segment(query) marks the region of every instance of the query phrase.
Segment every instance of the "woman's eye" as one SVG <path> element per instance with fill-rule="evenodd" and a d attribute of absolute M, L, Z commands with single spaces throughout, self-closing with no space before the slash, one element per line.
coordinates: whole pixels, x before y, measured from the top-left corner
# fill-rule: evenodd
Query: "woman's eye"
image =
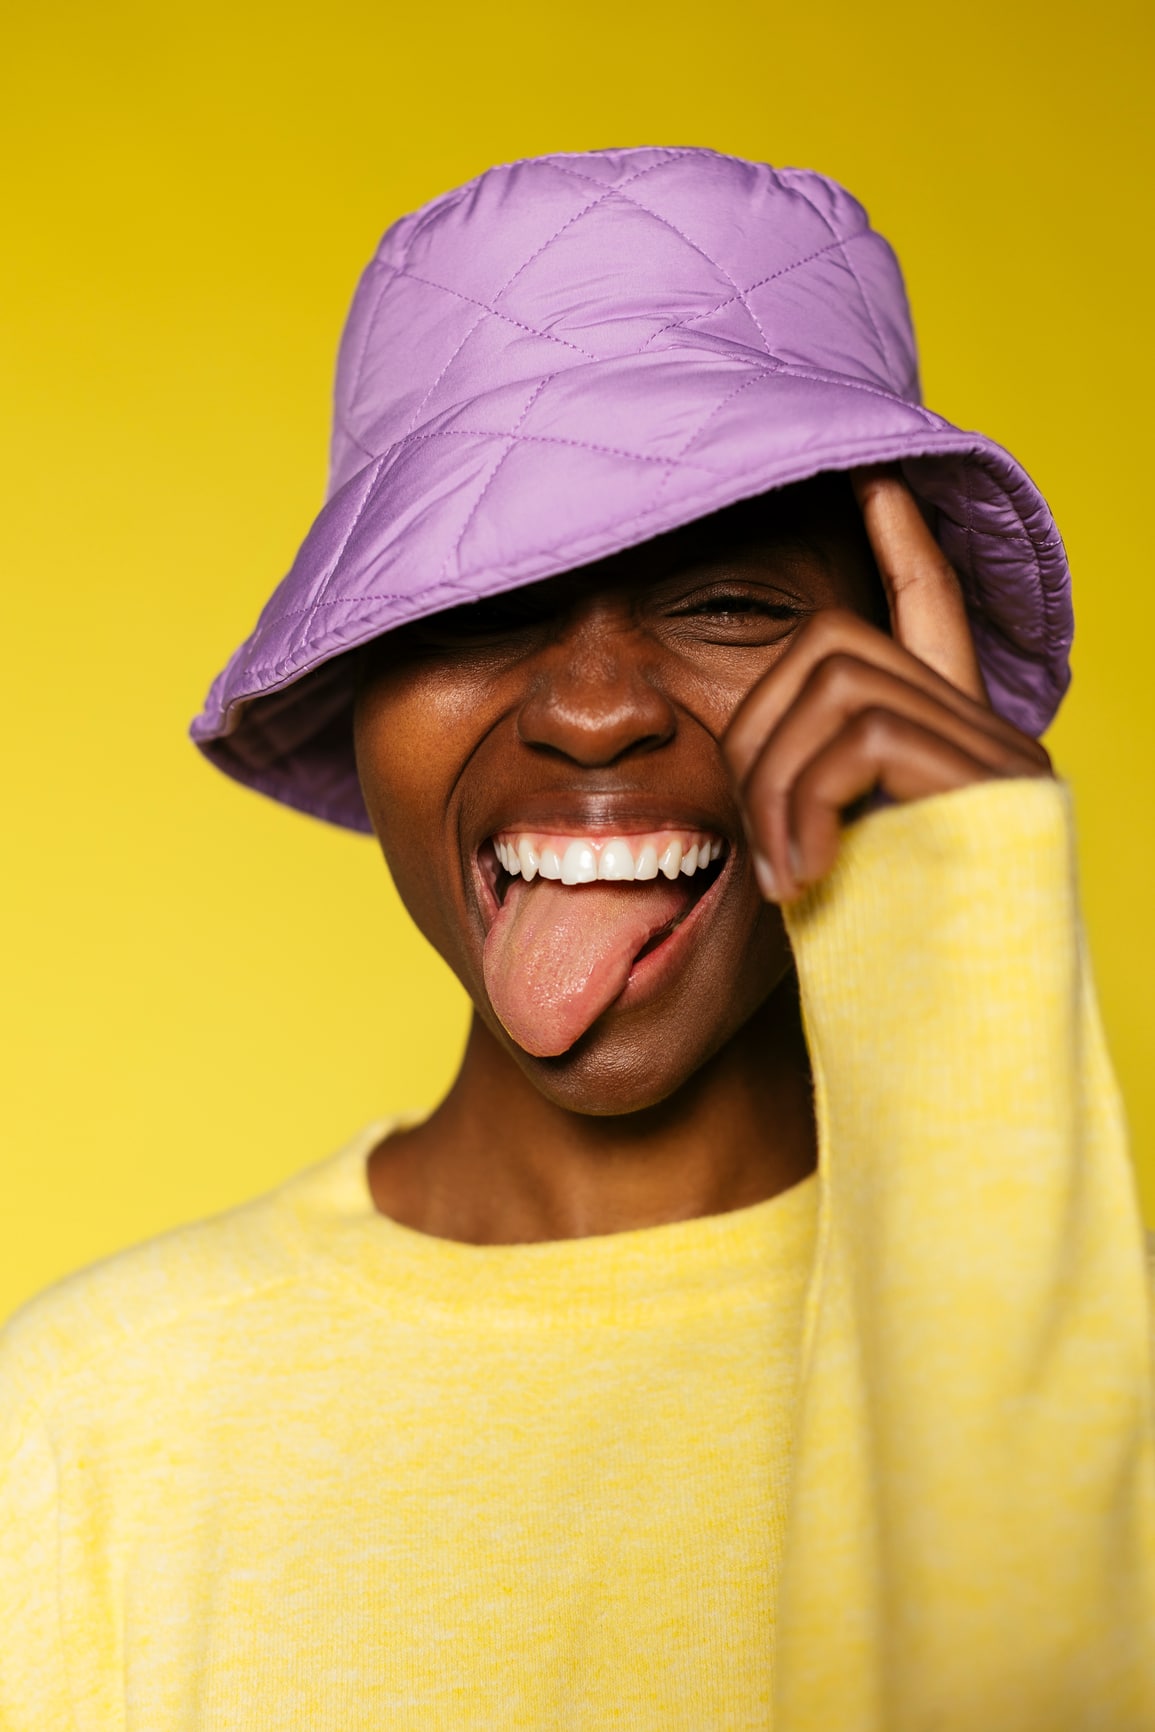
<path fill-rule="evenodd" d="M 803 610 L 795 604 L 767 596 L 761 596 L 745 592 L 719 591 L 687 600 L 674 610 L 676 617 L 754 618 L 783 622 L 790 622 L 801 618 Z"/>

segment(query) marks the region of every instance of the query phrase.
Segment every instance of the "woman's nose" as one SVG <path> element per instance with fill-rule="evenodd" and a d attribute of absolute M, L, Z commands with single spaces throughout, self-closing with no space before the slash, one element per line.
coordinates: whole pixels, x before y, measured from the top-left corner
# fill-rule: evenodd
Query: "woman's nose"
<path fill-rule="evenodd" d="M 557 753 L 585 767 L 605 766 L 631 754 L 651 751 L 670 741 L 677 727 L 674 707 L 654 679 L 653 648 L 642 635 L 619 623 L 588 616 L 546 649 L 518 718 L 519 738 L 533 749 Z"/>

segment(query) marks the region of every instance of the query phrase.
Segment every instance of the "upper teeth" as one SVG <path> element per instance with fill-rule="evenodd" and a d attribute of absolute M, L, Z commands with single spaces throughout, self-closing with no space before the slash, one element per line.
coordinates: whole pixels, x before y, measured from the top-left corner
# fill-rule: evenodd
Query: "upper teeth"
<path fill-rule="evenodd" d="M 653 880 L 660 872 L 671 881 L 681 875 L 690 876 L 720 858 L 724 846 L 721 837 L 695 832 L 657 832 L 644 836 L 595 839 L 585 837 L 545 836 L 506 832 L 493 838 L 494 851 L 506 872 L 530 881 L 538 875 L 570 885 L 602 880 L 615 881 Z"/>

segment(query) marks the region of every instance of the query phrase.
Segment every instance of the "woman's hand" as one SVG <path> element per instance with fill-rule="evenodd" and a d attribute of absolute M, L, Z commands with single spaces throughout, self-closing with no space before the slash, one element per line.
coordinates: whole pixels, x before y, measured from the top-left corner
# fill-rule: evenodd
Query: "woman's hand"
<path fill-rule="evenodd" d="M 901 803 L 993 778 L 1051 775 L 1050 757 L 1038 742 L 992 712 L 987 699 L 957 576 L 933 538 L 908 487 L 892 470 L 857 471 L 852 479 L 889 604 L 893 636 L 888 636 L 848 610 L 823 610 L 801 629 L 781 661 L 750 691 L 727 730 L 722 746 L 738 784 L 759 883 L 768 900 L 786 902 L 829 872 L 837 856 L 843 814 L 856 802 L 878 792 Z"/>

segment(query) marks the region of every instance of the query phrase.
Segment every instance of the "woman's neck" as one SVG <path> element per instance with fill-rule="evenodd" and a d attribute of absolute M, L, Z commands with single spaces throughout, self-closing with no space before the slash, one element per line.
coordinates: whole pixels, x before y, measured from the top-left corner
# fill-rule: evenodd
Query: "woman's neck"
<path fill-rule="evenodd" d="M 392 1135 L 375 1150 L 368 1163 L 371 1192 L 380 1213 L 430 1235 L 475 1244 L 523 1243 L 598 1235 L 721 1213 L 768 1199 L 806 1177 L 816 1165 L 816 1143 L 809 1067 L 792 974 L 718 1054 L 699 1069 L 678 1093 L 657 1105 L 629 1114 L 598 1116 L 573 1112 L 543 1095 L 476 1015 L 458 1077 L 442 1105 L 422 1125 Z"/>

